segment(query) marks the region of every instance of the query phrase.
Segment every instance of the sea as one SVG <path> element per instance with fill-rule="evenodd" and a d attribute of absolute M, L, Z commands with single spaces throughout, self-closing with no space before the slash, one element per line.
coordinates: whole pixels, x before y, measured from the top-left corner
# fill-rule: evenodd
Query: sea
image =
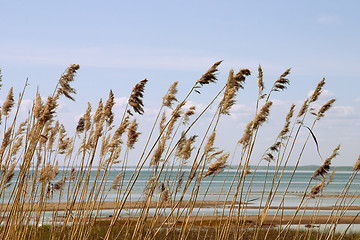
<path fill-rule="evenodd" d="M 328 183 L 328 177 L 333 168 L 329 170 L 322 191 L 313 198 L 309 197 L 310 189 L 315 185 L 321 183 L 322 177 L 312 178 L 314 172 L 319 166 L 298 166 L 295 171 L 293 166 L 281 167 L 276 177 L 274 178 L 276 170 L 274 166 L 250 166 L 250 172 L 241 181 L 237 170 L 238 166 L 229 166 L 219 173 L 204 177 L 196 174 L 185 192 L 186 180 L 191 173 L 191 167 L 172 167 L 164 168 L 159 178 L 159 183 L 153 195 L 153 201 L 159 200 L 162 190 L 169 189 L 169 200 L 178 200 L 182 197 L 184 202 L 190 199 L 198 201 L 232 201 L 239 182 L 240 186 L 236 200 L 241 202 L 241 206 L 249 206 L 249 208 L 242 208 L 242 214 L 251 215 L 260 215 L 259 207 L 268 204 L 274 207 L 282 206 L 290 208 L 279 214 L 277 209 L 269 209 L 268 215 L 275 215 L 282 214 L 291 215 L 295 214 L 300 215 L 324 215 L 335 214 L 330 210 L 303 210 L 296 212 L 295 208 L 300 205 L 305 207 L 352 206 L 360 206 L 360 175 L 353 175 L 353 167 L 345 166 L 337 166 L 331 181 Z M 126 186 L 134 183 L 130 178 L 139 175 L 125 201 L 141 201 L 145 199 L 149 190 L 148 185 L 149 181 L 154 175 L 154 169 L 144 166 L 139 172 L 133 165 L 125 168 L 113 167 L 108 173 L 108 178 L 103 188 L 103 201 L 115 202 L 122 198 Z M 220 216 L 229 214 L 230 205 L 214 207 L 195 208 L 191 213 L 203 216 Z M 54 190 L 51 198 L 46 198 L 47 202 L 67 202 L 68 194 L 75 182 L 66 181 L 61 194 L 59 190 Z M 19 169 L 15 169 L 13 177 L 9 185 L 2 194 L 2 203 L 11 202 L 11 193 L 16 185 Z M 94 180 L 98 169 L 94 166 L 90 174 L 88 191 L 95 183 L 96 187 L 105 172 L 100 169 L 98 179 Z M 58 175 L 51 183 L 55 184 L 65 176 L 69 177 L 70 171 L 65 167 L 60 167 Z M 118 173 L 122 173 L 123 183 L 117 190 L 110 189 Z M 138 216 L 140 209 L 124 209 L 119 216 Z M 110 216 L 114 214 L 114 210 L 102 210 L 99 216 Z M 341 212 L 341 214 L 355 216 L 360 210 L 349 210 Z M 182 174 L 184 180 L 181 184 L 175 179 Z M 194 188 L 198 190 L 195 199 L 192 193 Z M 81 167 L 75 167 L 77 178 Z M 181 214 L 185 215 L 189 212 L 184 208 Z M 202 178 L 199 185 L 195 184 L 198 178 Z M 164 214 L 169 213 L 171 209 L 164 209 Z M 346 195 L 346 198 L 339 198 L 338 195 Z M 175 186 L 179 187 L 175 195 Z M 149 215 L 153 213 L 151 208 Z M 352 181 L 348 184 L 351 177 Z M 30 176 L 33 170 L 29 172 Z"/>

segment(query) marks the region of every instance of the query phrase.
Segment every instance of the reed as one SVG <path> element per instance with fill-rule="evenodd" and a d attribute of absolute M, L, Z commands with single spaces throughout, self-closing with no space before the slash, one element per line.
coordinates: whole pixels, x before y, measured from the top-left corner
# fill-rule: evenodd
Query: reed
<path fill-rule="evenodd" d="M 265 93 L 264 72 L 259 64 L 257 82 L 258 89 L 253 115 L 235 143 L 232 154 L 217 147 L 220 136 L 228 134 L 221 131 L 222 120 L 232 113 L 232 109 L 251 74 L 249 69 L 241 68 L 236 73 L 232 68 L 225 82 L 216 78 L 222 61 L 217 61 L 197 79 L 184 97 L 178 96 L 179 82 L 173 82 L 162 98 L 156 118 L 147 136 L 139 131 L 138 115 L 146 114 L 144 98 L 145 88 L 149 81 L 145 78 L 134 85 L 118 123 L 113 110 L 115 94 L 111 89 L 106 102 L 100 99 L 93 115 L 90 102 L 74 129 L 73 136 L 57 118 L 56 114 L 59 100 L 64 97 L 71 101 L 75 101 L 76 91 L 71 85 L 81 66 L 72 63 L 60 77 L 54 89 L 44 102 L 38 91 L 35 96 L 30 112 L 20 120 L 19 111 L 28 84 L 27 80 L 17 102 L 14 97 L 14 88 L 10 87 L 0 111 L 1 136 L 0 155 L 0 222 L 0 238 L 5 239 L 224 239 L 285 239 L 289 237 L 299 239 L 346 239 L 353 236 L 348 233 L 350 226 L 359 223 L 357 215 L 346 216 L 354 209 L 358 209 L 359 188 L 354 194 L 353 185 L 360 167 L 360 157 L 354 163 L 353 170 L 343 188 L 338 190 L 332 206 L 326 205 L 325 195 L 338 176 L 334 167 L 331 172 L 331 163 L 340 153 L 340 144 L 306 180 L 307 186 L 298 193 L 299 202 L 294 206 L 286 206 L 287 198 L 295 195 L 291 191 L 308 144 L 315 144 L 317 151 L 314 157 L 322 158 L 320 144 L 316 135 L 316 127 L 336 102 L 333 98 L 319 107 L 318 101 L 325 85 L 325 77 L 318 83 L 313 92 L 297 111 L 294 103 L 284 117 L 284 123 L 270 146 L 264 149 L 263 155 L 259 159 L 254 153 L 259 147 L 259 135 L 273 114 L 274 95 L 290 87 L 290 69 L 286 69 L 272 84 L 271 88 Z M 218 88 L 217 92 L 202 109 L 188 105 L 194 95 L 206 96 L 208 87 Z M 140 156 L 133 171 L 129 170 L 129 160 L 135 150 Z M 341 233 L 336 230 L 344 220 L 348 225 Z M 288 174 L 289 162 L 295 158 L 295 165 Z M 254 181 L 263 175 L 263 181 L 259 187 Z M 325 217 L 321 216 L 325 208 L 331 213 Z M 305 141 L 298 137 L 303 131 L 306 135 Z M 320 224 L 325 227 L 325 232 L 315 227 Z M 144 138 L 145 145 L 139 145 L 139 138 Z M 59 166 L 59 162 L 64 162 L 65 166 Z M 0 68 L 0 88 L 2 79 Z M 309 228 L 302 230 L 304 224 Z M 221 187 L 214 190 L 216 184 Z"/>

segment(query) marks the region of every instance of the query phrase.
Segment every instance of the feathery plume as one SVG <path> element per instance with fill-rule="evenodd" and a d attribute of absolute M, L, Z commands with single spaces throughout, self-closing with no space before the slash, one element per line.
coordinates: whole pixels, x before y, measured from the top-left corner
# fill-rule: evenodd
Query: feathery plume
<path fill-rule="evenodd" d="M 191 106 L 184 114 L 182 122 L 184 125 L 188 124 L 190 118 L 189 117 L 195 114 L 195 110 L 196 108 L 195 106 Z"/>
<path fill-rule="evenodd" d="M 52 173 L 51 180 L 55 179 L 59 172 L 58 161 L 56 161 L 55 165 L 52 170 Z"/>
<path fill-rule="evenodd" d="M 43 109 L 43 103 L 39 92 L 37 92 L 36 97 L 35 104 L 33 112 L 35 118 L 39 118 Z"/>
<path fill-rule="evenodd" d="M 50 134 L 48 141 L 48 143 L 47 150 L 51 150 L 57 134 L 58 133 L 60 128 L 59 125 L 60 124 L 59 121 L 56 121 L 55 126 L 51 129 Z"/>
<path fill-rule="evenodd" d="M 111 141 L 109 146 L 109 150 L 110 152 L 114 152 L 120 145 L 122 143 L 121 138 L 123 134 L 126 130 L 128 127 L 130 123 L 129 122 L 129 116 L 127 115 L 121 123 L 119 127 L 116 130 Z"/>
<path fill-rule="evenodd" d="M 10 139 L 12 131 L 12 127 L 10 127 L 5 133 L 3 138 L 0 150 L 0 163 L 1 163 L 3 155 L 4 155 L 4 153 L 10 142 Z"/>
<path fill-rule="evenodd" d="M 282 75 L 281 73 L 281 75 L 275 82 L 273 86 L 272 90 L 275 91 L 285 90 L 290 83 L 289 79 L 286 78 L 287 75 L 291 73 L 290 72 L 291 68 L 290 68 L 286 70 L 285 71 Z"/>
<path fill-rule="evenodd" d="M 325 116 L 325 112 L 327 111 L 331 108 L 333 104 L 336 100 L 337 99 L 331 99 L 320 108 L 317 114 L 317 118 L 315 119 L 319 120 L 323 117 Z"/>
<path fill-rule="evenodd" d="M 286 117 L 285 123 L 283 128 L 280 133 L 278 137 L 281 138 L 283 138 L 289 131 L 290 121 L 294 113 L 295 105 L 296 104 L 292 104 L 288 113 Z"/>
<path fill-rule="evenodd" d="M 76 90 L 75 89 L 71 87 L 69 83 L 73 81 L 76 71 L 81 67 L 77 64 L 70 64 L 65 73 L 61 76 L 59 80 L 60 88 L 58 88 L 58 93 L 59 95 L 63 95 L 68 98 L 74 101 L 76 100 L 70 95 L 72 94 L 76 94 Z"/>
<path fill-rule="evenodd" d="M 309 103 L 314 102 L 317 100 L 320 95 L 322 91 L 322 89 L 325 84 L 325 78 L 323 78 L 318 84 L 315 89 L 309 100 Z"/>
<path fill-rule="evenodd" d="M 112 125 L 114 119 L 114 115 L 112 111 L 112 109 L 115 104 L 114 99 L 114 95 L 112 91 L 113 90 L 110 90 L 109 95 L 109 97 L 105 105 L 104 110 L 104 114 L 105 120 L 107 124 L 107 126 L 111 126 L 111 123 Z"/>
<path fill-rule="evenodd" d="M 175 96 L 178 90 L 177 89 L 178 82 L 176 80 L 170 87 L 167 93 L 163 98 L 163 105 L 167 107 L 171 108 L 172 105 L 174 101 L 178 101 Z"/>
<path fill-rule="evenodd" d="M 236 102 L 235 98 L 236 96 L 237 91 L 241 88 L 243 89 L 243 85 L 245 81 L 245 77 L 250 75 L 252 73 L 247 69 L 240 69 L 238 73 L 234 75 L 234 72 L 232 68 L 229 73 L 229 75 L 225 91 L 224 92 L 224 96 L 220 104 L 221 106 L 222 104 L 221 110 L 221 114 L 225 114 L 229 115 L 230 113 L 230 109 Z"/>
<path fill-rule="evenodd" d="M 17 140 L 15 143 L 12 148 L 11 155 L 11 156 L 15 156 L 18 152 L 22 145 L 23 137 L 23 135 L 21 135 Z"/>
<path fill-rule="evenodd" d="M 104 135 L 103 138 L 100 152 L 100 156 L 105 156 L 108 152 L 109 148 L 110 138 L 111 137 L 110 134 L 105 137 Z"/>
<path fill-rule="evenodd" d="M 117 174 L 110 188 L 110 190 L 119 190 L 117 189 L 121 186 L 123 177 L 123 172 L 121 172 Z"/>
<path fill-rule="evenodd" d="M 323 178 L 321 182 L 321 183 L 315 185 L 311 188 L 310 193 L 311 194 L 309 194 L 311 198 L 315 198 L 317 194 L 318 195 L 323 189 L 323 187 L 325 182 L 325 178 Z"/>
<path fill-rule="evenodd" d="M 96 109 L 93 119 L 94 123 L 96 123 L 96 124 L 100 122 L 100 121 L 103 116 L 103 112 L 104 112 L 102 99 L 99 100 L 97 111 Z"/>
<path fill-rule="evenodd" d="M 263 71 L 262 70 L 261 65 L 259 65 L 258 70 L 258 82 L 257 80 L 259 91 L 259 95 L 261 96 L 264 89 L 263 75 Z"/>
<path fill-rule="evenodd" d="M 185 172 L 182 171 L 179 176 L 176 187 L 176 191 L 177 193 L 180 189 L 183 182 L 184 177 L 185 173 Z"/>
<path fill-rule="evenodd" d="M 132 123 L 128 129 L 128 134 L 127 147 L 130 148 L 134 148 L 134 144 L 138 141 L 138 138 L 141 133 L 139 132 L 137 132 L 138 125 L 136 121 L 136 119 L 134 119 Z"/>
<path fill-rule="evenodd" d="M 85 129 L 85 119 L 84 117 L 80 117 L 80 118 L 77 125 L 76 129 L 76 133 L 79 134 L 83 133 Z"/>
<path fill-rule="evenodd" d="M 44 167 L 40 169 L 39 174 L 39 181 L 44 183 L 52 180 L 53 174 L 53 167 L 49 162 L 48 164 L 44 166 Z"/>
<path fill-rule="evenodd" d="M 129 105 L 133 108 L 133 110 L 141 115 L 144 113 L 143 105 L 144 106 L 142 99 L 143 97 L 143 91 L 144 93 L 145 86 L 148 81 L 146 78 L 145 78 L 135 85 L 130 96 L 128 101 Z"/>
<path fill-rule="evenodd" d="M 216 133 L 214 129 L 212 133 L 209 137 L 204 149 L 204 154 L 207 154 L 215 150 L 215 148 L 213 146 L 215 139 Z"/>
<path fill-rule="evenodd" d="M 74 167 L 72 167 L 70 173 L 69 181 L 71 182 L 75 180 L 76 171 Z"/>
<path fill-rule="evenodd" d="M 176 122 L 180 117 L 182 113 L 183 113 L 181 109 L 185 104 L 185 102 L 182 102 L 177 105 L 177 106 L 173 111 L 171 115 L 172 115 L 171 119 L 168 121 L 170 121 L 167 128 L 167 129 L 166 135 L 169 139 L 174 128 L 174 126 Z"/>
<path fill-rule="evenodd" d="M 48 96 L 47 101 L 39 118 L 40 123 L 41 122 L 45 122 L 50 120 L 54 117 L 55 111 L 58 105 L 57 102 L 57 96 L 53 97 Z"/>
<path fill-rule="evenodd" d="M 326 184 L 326 186 L 330 184 L 329 183 L 333 181 L 333 177 L 336 169 L 336 167 L 335 167 L 329 176 L 328 180 Z"/>
<path fill-rule="evenodd" d="M 14 163 L 10 165 L 10 169 L 9 167 L 5 172 L 3 176 L 3 188 L 7 188 L 9 187 L 11 183 L 10 183 L 14 175 L 14 171 L 16 164 Z"/>
<path fill-rule="evenodd" d="M 217 67 L 221 64 L 222 61 L 217 61 L 219 62 L 214 63 L 212 67 L 205 72 L 202 76 L 202 77 L 196 82 L 202 86 L 203 85 L 204 85 L 208 84 L 213 83 L 217 80 L 216 75 L 217 71 L 218 71 Z"/>
<path fill-rule="evenodd" d="M 312 178 L 317 178 L 320 174 L 323 177 L 326 175 L 330 168 L 331 162 L 331 160 L 334 158 L 338 155 L 338 152 L 340 148 L 340 145 L 338 145 L 333 151 L 331 155 L 327 158 L 325 159 L 323 163 L 320 167 L 316 169 L 312 176 Z"/>
<path fill-rule="evenodd" d="M 257 114 L 254 119 L 253 124 L 253 129 L 257 129 L 266 121 L 268 116 L 269 116 L 270 110 L 271 104 L 272 106 L 272 101 L 267 101 L 269 102 L 266 102 L 259 112 Z"/>
<path fill-rule="evenodd" d="M 207 171 L 204 176 L 205 177 L 209 176 L 214 174 L 215 175 L 223 171 L 226 166 L 227 166 L 226 161 L 230 154 L 228 153 L 221 155 L 214 163 L 210 164 Z"/>
<path fill-rule="evenodd" d="M 353 167 L 353 171 L 359 171 L 360 169 L 360 154 L 359 156 L 355 163 Z"/>
<path fill-rule="evenodd" d="M 297 114 L 297 118 L 298 118 L 304 115 L 307 110 L 308 110 L 309 104 L 309 99 L 306 99 L 303 104 L 299 111 L 298 116 Z"/>
<path fill-rule="evenodd" d="M 247 146 L 249 144 L 253 131 L 253 121 L 250 121 L 247 125 L 244 131 L 244 133 L 242 137 L 238 142 L 238 144 L 242 144 L 243 146 Z"/>
<path fill-rule="evenodd" d="M 157 166 L 161 159 L 161 157 L 165 149 L 165 145 L 166 139 L 164 138 L 162 138 L 154 152 L 149 165 L 152 166 Z"/>
<path fill-rule="evenodd" d="M 84 130 L 87 131 L 90 129 L 91 123 L 91 105 L 88 101 L 88 106 L 86 111 L 83 117 L 84 117 L 85 121 Z"/>
<path fill-rule="evenodd" d="M 160 132 L 163 132 L 165 128 L 166 124 L 165 125 L 166 121 L 166 115 L 165 110 L 162 115 L 162 117 L 159 124 Z"/>
<path fill-rule="evenodd" d="M 188 139 L 185 140 L 182 148 L 180 152 L 179 151 L 179 156 L 183 161 L 183 163 L 184 165 L 191 156 L 192 151 L 195 147 L 191 145 L 194 143 L 197 136 L 195 135 L 193 136 L 192 136 Z"/>
<path fill-rule="evenodd" d="M 21 122 L 16 133 L 15 134 L 14 138 L 15 138 L 24 133 L 27 122 L 27 120 L 26 120 L 22 122 Z"/>
<path fill-rule="evenodd" d="M 12 107 L 13 107 L 15 102 L 14 99 L 13 91 L 13 87 L 11 87 L 9 91 L 6 99 L 4 103 L 3 102 L 2 111 L 2 115 L 7 116 L 8 116 L 11 111 Z"/>

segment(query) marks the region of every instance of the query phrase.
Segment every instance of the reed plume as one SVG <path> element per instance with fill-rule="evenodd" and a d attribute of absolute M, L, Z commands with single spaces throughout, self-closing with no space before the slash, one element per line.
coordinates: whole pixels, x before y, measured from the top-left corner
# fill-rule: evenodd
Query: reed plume
<path fill-rule="evenodd" d="M 279 133 L 278 137 L 280 138 L 284 138 L 284 137 L 289 131 L 290 122 L 293 115 L 294 114 L 295 104 L 292 104 L 288 113 L 286 117 L 284 126 L 280 133 Z"/>
<path fill-rule="evenodd" d="M 53 166 L 49 163 L 44 166 L 44 167 L 40 169 L 39 174 L 39 181 L 44 183 L 53 180 Z"/>
<path fill-rule="evenodd" d="M 328 180 L 326 184 L 326 186 L 330 184 L 329 183 L 333 181 L 333 177 L 336 170 L 336 167 L 335 167 L 330 174 Z"/>
<path fill-rule="evenodd" d="M 112 122 L 113 124 L 114 116 L 114 112 L 113 114 L 112 109 L 115 104 L 114 99 L 114 95 L 112 91 L 113 90 L 110 90 L 109 95 L 109 97 L 105 105 L 104 110 L 104 114 L 105 120 L 107 124 L 107 126 L 111 126 Z"/>
<path fill-rule="evenodd" d="M 215 148 L 213 147 L 215 139 L 216 133 L 216 132 L 214 129 L 212 133 L 209 137 L 204 149 L 204 154 L 207 154 L 215 150 Z"/>
<path fill-rule="evenodd" d="M 270 108 L 272 104 L 272 101 L 267 101 L 260 110 L 257 114 L 254 119 L 252 128 L 254 129 L 258 129 L 264 122 L 266 122 L 270 112 Z"/>
<path fill-rule="evenodd" d="M 85 129 L 85 119 L 84 117 L 80 117 L 80 118 L 77 125 L 76 129 L 76 133 L 79 134 L 83 133 Z"/>
<path fill-rule="evenodd" d="M 340 145 L 338 145 L 333 151 L 331 155 L 329 157 L 325 159 L 323 163 L 320 167 L 316 169 L 312 176 L 312 178 L 316 178 L 321 175 L 323 177 L 326 175 L 330 168 L 331 162 L 331 160 L 334 158 L 338 155 L 338 152 L 340 148 Z"/>
<path fill-rule="evenodd" d="M 183 164 L 186 164 L 187 161 L 191 156 L 192 151 L 195 147 L 193 145 L 197 136 L 195 135 L 188 138 L 189 139 L 184 140 L 183 145 L 181 149 L 178 154 L 179 154 L 179 157 L 183 160 Z"/>
<path fill-rule="evenodd" d="M 309 197 L 310 196 L 311 198 L 315 198 L 320 192 L 322 192 L 324 185 L 325 181 L 325 177 L 324 177 L 321 182 L 321 183 L 314 185 L 313 186 L 310 191 Z"/>
<path fill-rule="evenodd" d="M 297 116 L 297 118 L 298 118 L 304 115 L 308 109 L 309 105 L 309 99 L 306 99 L 301 107 Z"/>
<path fill-rule="evenodd" d="M 218 71 L 217 67 L 221 64 L 222 61 L 217 61 L 219 62 L 214 63 L 211 68 L 208 69 L 196 83 L 201 85 L 201 86 L 212 83 L 216 82 L 217 78 L 216 79 L 216 74 Z"/>
<path fill-rule="evenodd" d="M 33 109 L 33 113 L 35 118 L 39 118 L 43 109 L 43 103 L 39 92 L 37 92 L 36 97 L 35 104 Z"/>
<path fill-rule="evenodd" d="M 137 132 L 138 125 L 136 121 L 136 119 L 134 119 L 132 123 L 128 129 L 128 134 L 127 147 L 131 149 L 134 148 L 134 144 L 138 141 L 138 138 L 141 133 L 139 132 Z"/>
<path fill-rule="evenodd" d="M 85 121 L 84 130 L 87 131 L 90 129 L 91 125 L 91 105 L 88 101 L 88 106 L 86 111 L 83 117 L 84 117 Z"/>
<path fill-rule="evenodd" d="M 118 190 L 118 189 L 121 185 L 123 177 L 123 172 L 121 172 L 117 174 L 110 188 L 110 190 Z"/>
<path fill-rule="evenodd" d="M 103 116 L 103 103 L 102 99 L 100 99 L 98 104 L 98 108 L 96 110 L 93 118 L 93 122 L 97 124 L 98 124 Z"/>
<path fill-rule="evenodd" d="M 253 131 L 253 121 L 250 121 L 247 125 L 244 131 L 244 133 L 242 137 L 238 142 L 238 144 L 242 144 L 244 147 L 249 145 Z"/>
<path fill-rule="evenodd" d="M 223 171 L 227 165 L 226 163 L 228 158 L 230 154 L 228 153 L 221 155 L 214 163 L 210 164 L 207 171 L 204 176 L 205 177 L 212 175 L 215 175 Z"/>
<path fill-rule="evenodd" d="M 60 95 L 63 95 L 73 101 L 75 101 L 75 99 L 70 95 L 72 94 L 76 94 L 76 90 L 70 86 L 70 82 L 74 81 L 74 78 L 76 71 L 81 67 L 77 64 L 70 64 L 65 73 L 60 77 L 59 82 L 60 86 L 57 93 Z"/>
<path fill-rule="evenodd" d="M 191 116 L 195 114 L 196 107 L 195 106 L 191 106 L 184 114 L 183 118 L 182 123 L 185 125 L 189 123 L 190 117 Z"/>
<path fill-rule="evenodd" d="M 257 80 L 259 91 L 259 96 L 260 96 L 264 95 L 262 93 L 265 87 L 264 88 L 263 76 L 263 72 L 261 66 L 262 65 L 259 65 L 258 70 L 258 82 Z"/>
<path fill-rule="evenodd" d="M 331 108 L 333 104 L 336 100 L 337 99 L 331 99 L 320 108 L 317 114 L 317 118 L 315 119 L 319 120 L 323 117 L 325 116 L 325 112 L 326 112 Z"/>
<path fill-rule="evenodd" d="M 317 101 L 317 100 L 320 95 L 322 91 L 322 89 L 325 84 L 325 78 L 323 78 L 318 84 L 315 89 L 313 93 L 309 99 L 309 103 L 311 103 Z"/>
<path fill-rule="evenodd" d="M 4 189 L 9 187 L 11 183 L 10 183 L 12 179 L 14 176 L 14 172 L 16 164 L 14 163 L 13 162 L 10 166 L 5 172 L 2 178 L 3 178 L 3 186 L 2 188 Z"/>
<path fill-rule="evenodd" d="M 359 156 L 355 163 L 353 167 L 353 171 L 356 172 L 354 171 L 359 171 L 360 169 L 360 154 Z"/>
<path fill-rule="evenodd" d="M 178 101 L 175 96 L 175 94 L 178 92 L 177 87 L 178 83 L 176 80 L 170 87 L 167 93 L 163 98 L 163 105 L 167 107 L 171 108 L 174 101 Z"/>
<path fill-rule="evenodd" d="M 13 92 L 13 87 L 11 87 L 6 98 L 5 102 L 3 103 L 2 110 L 2 115 L 4 116 L 8 116 L 11 111 L 11 110 L 13 107 L 15 102 Z"/>
<path fill-rule="evenodd" d="M 273 91 L 278 91 L 285 90 L 290 83 L 289 79 L 286 78 L 290 73 L 291 68 L 290 68 L 286 70 L 285 70 L 275 82 L 273 86 L 272 92 Z"/>
<path fill-rule="evenodd" d="M 127 115 L 121 123 L 119 127 L 116 130 L 113 136 L 109 145 L 109 150 L 110 152 L 114 152 L 116 148 L 117 149 L 120 146 L 122 142 L 121 138 L 123 134 L 124 134 L 130 123 L 129 122 L 129 116 Z"/>
<path fill-rule="evenodd" d="M 145 86 L 148 81 L 146 78 L 145 78 L 135 85 L 129 98 L 128 103 L 133 109 L 136 112 L 141 115 L 144 113 L 143 105 L 144 106 L 142 99 L 143 97 L 143 91 L 144 93 Z"/>
<path fill-rule="evenodd" d="M 59 124 L 60 125 L 59 121 L 56 121 L 55 124 L 54 128 L 53 126 L 50 132 L 50 136 L 49 136 L 47 149 L 50 150 L 52 149 L 54 141 L 55 141 L 56 136 L 60 129 L 60 128 Z"/>
<path fill-rule="evenodd" d="M 54 117 L 55 111 L 58 105 L 57 102 L 57 98 L 58 96 L 53 97 L 49 96 L 41 114 L 39 118 L 39 122 L 45 123 L 46 122 L 50 120 Z"/>
<path fill-rule="evenodd" d="M 235 98 L 237 92 L 240 88 L 244 89 L 243 85 L 245 81 L 245 77 L 250 75 L 251 74 L 250 70 L 246 69 L 240 69 L 239 72 L 234 75 L 234 72 L 232 68 L 229 73 L 228 82 L 227 80 L 226 88 L 224 92 L 224 96 L 220 104 L 221 105 L 222 105 L 220 113 L 229 115 L 230 113 L 230 109 L 236 102 Z"/>

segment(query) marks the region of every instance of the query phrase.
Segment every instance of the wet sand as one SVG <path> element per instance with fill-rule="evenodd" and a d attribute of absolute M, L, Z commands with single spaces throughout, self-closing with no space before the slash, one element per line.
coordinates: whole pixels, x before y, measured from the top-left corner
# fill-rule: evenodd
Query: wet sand
<path fill-rule="evenodd" d="M 312 216 L 312 215 L 299 216 L 285 215 L 281 216 L 281 211 L 276 216 L 268 215 L 264 218 L 263 225 L 280 225 L 287 224 L 290 220 L 292 224 L 323 224 L 331 222 L 336 222 L 339 224 L 360 224 L 360 216 L 343 216 L 341 217 L 335 216 L 330 217 L 325 215 Z M 212 226 L 221 224 L 227 221 L 243 221 L 255 224 L 259 222 L 260 217 L 256 215 L 241 216 L 240 218 L 234 217 L 222 216 L 219 214 L 216 216 L 192 216 L 187 220 L 196 225 L 207 225 Z M 232 202 L 212 201 L 203 201 L 189 202 L 185 201 L 180 203 L 177 207 L 187 207 L 189 204 L 196 208 L 204 208 L 213 209 L 217 208 L 221 211 L 224 207 L 229 208 Z M 47 203 L 42 206 L 43 211 L 57 211 L 59 212 L 67 210 L 70 206 L 68 203 Z M 143 208 L 145 202 L 141 201 L 134 201 L 132 202 L 125 202 L 123 209 L 132 209 Z M 299 208 L 302 210 L 331 210 L 345 210 L 345 207 L 322 206 L 320 207 L 313 207 Z M 149 203 L 149 208 L 155 208 L 161 206 L 161 208 L 172 208 L 176 204 L 171 202 L 163 203 L 153 201 Z M 103 202 L 100 208 L 103 210 L 109 210 L 117 208 L 120 204 L 117 202 Z M 172 217 L 168 219 L 169 223 L 181 224 L 186 221 L 186 217 L 180 217 L 176 218 Z M 90 206 L 78 203 L 74 203 L 73 210 L 85 210 Z M 126 219 L 126 221 L 134 222 L 138 221 L 136 217 L 121 217 L 118 221 L 122 221 Z M 252 209 L 259 209 L 259 206 L 249 204 L 245 205 L 241 204 L 241 208 Z M 40 206 L 34 205 L 30 206 L 25 204 L 22 209 L 26 211 L 31 209 L 34 210 Z M 0 211 L 7 211 L 12 207 L 5 204 L 0 204 Z M 280 208 L 280 210 L 297 210 L 297 206 L 288 206 Z M 355 210 L 360 211 L 360 206 L 351 206 L 346 208 L 346 210 Z M 98 220 L 111 220 L 111 216 L 105 217 L 97 217 Z M 162 222 L 166 218 L 157 216 L 157 222 Z M 270 206 L 269 209 L 278 209 L 278 206 Z M 95 203 L 94 208 L 95 209 L 99 208 L 99 203 Z M 239 202 L 236 202 L 233 207 L 239 207 Z M 148 217 L 147 220 L 152 222 L 152 217 Z"/>

